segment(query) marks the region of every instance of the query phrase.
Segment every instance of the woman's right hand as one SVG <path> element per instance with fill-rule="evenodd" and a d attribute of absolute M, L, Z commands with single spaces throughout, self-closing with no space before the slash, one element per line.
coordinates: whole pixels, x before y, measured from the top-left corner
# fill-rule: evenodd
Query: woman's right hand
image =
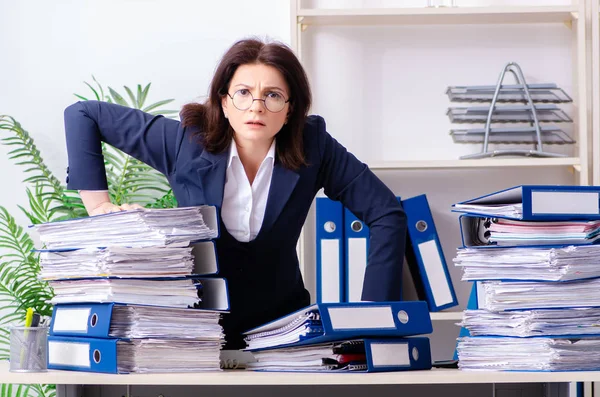
<path fill-rule="evenodd" d="M 120 206 L 114 204 L 110 202 L 105 202 L 87 212 L 91 216 L 104 214 L 123 211 L 135 209 L 141 209 L 145 208 L 138 204 L 123 204 Z"/>
<path fill-rule="evenodd" d="M 89 191 L 81 190 L 79 193 L 87 211 L 89 216 L 99 215 L 127 210 L 138 209 L 144 209 L 140 204 L 123 204 L 120 206 L 116 205 L 111 202 L 107 191 Z"/>

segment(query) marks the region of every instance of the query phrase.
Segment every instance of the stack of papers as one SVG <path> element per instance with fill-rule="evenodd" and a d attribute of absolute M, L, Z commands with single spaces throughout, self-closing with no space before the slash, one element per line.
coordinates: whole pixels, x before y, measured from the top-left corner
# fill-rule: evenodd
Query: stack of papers
<path fill-rule="evenodd" d="M 554 248 L 538 248 L 530 247 L 526 249 L 520 248 L 462 248 L 457 250 L 457 255 L 453 260 L 456 266 L 462 267 L 463 271 L 462 279 L 466 281 L 483 280 L 524 280 L 547 281 L 564 281 L 600 277 L 600 246 L 594 245 L 586 246 L 570 246 Z"/>
<path fill-rule="evenodd" d="M 56 279 L 113 276 L 118 277 L 174 277 L 191 275 L 194 264 L 194 260 L 191 247 L 149 247 L 139 248 L 114 246 L 105 248 L 66 249 L 52 251 L 48 250 L 40 250 L 40 264 L 41 268 L 40 277 L 45 280 L 52 280 Z"/>
<path fill-rule="evenodd" d="M 499 245 L 556 245 L 579 244 L 590 244 L 596 242 L 600 237 L 600 221 L 569 221 L 547 222 L 532 222 L 503 219 L 502 218 L 491 221 L 488 229 L 489 233 L 489 242 Z"/>
<path fill-rule="evenodd" d="M 453 209 L 459 212 L 463 212 L 483 215 L 493 217 L 504 217 L 521 219 L 523 215 L 523 207 L 522 203 L 502 204 L 481 204 L 483 205 L 475 204 L 459 204 L 454 204 Z"/>
<path fill-rule="evenodd" d="M 89 217 L 42 224 L 33 226 L 39 234 L 42 242 L 48 249 L 123 246 L 137 247 L 160 246 L 188 246 L 191 241 L 214 239 L 218 236 L 218 225 L 214 222 L 208 222 L 208 218 L 214 215 L 214 207 L 208 206 L 161 209 L 142 209 L 125 211 Z"/>
<path fill-rule="evenodd" d="M 364 340 L 351 340 L 347 341 L 277 349 L 253 352 L 256 362 L 248 363 L 246 368 L 252 370 L 281 371 L 330 371 L 334 370 L 349 371 L 363 371 L 367 369 Z"/>
<path fill-rule="evenodd" d="M 321 320 L 320 313 L 316 309 L 302 313 L 295 317 L 290 318 L 288 322 L 283 323 L 278 326 L 268 331 L 252 333 L 248 333 L 245 339 L 249 350 L 286 345 L 323 335 L 324 332 Z"/>
<path fill-rule="evenodd" d="M 50 300 L 51 304 L 96 302 L 117 302 L 127 304 L 166 306 L 185 308 L 192 307 L 201 300 L 202 287 L 189 278 L 176 279 L 162 279 L 158 278 L 148 279 L 91 278 L 90 279 L 56 280 L 48 281 L 55 293 L 54 299 Z"/>
<path fill-rule="evenodd" d="M 117 367 L 119 373 L 156 373 L 179 372 L 194 372 L 210 370 L 220 370 L 219 354 L 222 344 L 218 341 L 207 341 L 164 339 L 139 339 L 130 341 L 120 340 L 117 344 Z"/>
<path fill-rule="evenodd" d="M 491 311 L 557 308 L 592 307 L 600 307 L 600 279 L 596 279 L 564 282 L 512 282 L 488 281 L 480 282 L 481 286 L 478 290 L 483 301 L 479 307 Z"/>
<path fill-rule="evenodd" d="M 169 308 L 133 305 L 114 305 L 110 325 L 109 336 L 120 338 L 164 338 L 191 339 L 222 342 L 224 336 L 219 321 L 221 314 L 217 311 Z"/>
<path fill-rule="evenodd" d="M 594 371 L 600 369 L 600 339 L 570 339 L 536 338 L 484 337 L 476 338 L 460 338 L 457 347 L 459 355 L 459 368 L 465 370 L 523 370 L 560 371 L 583 370 Z"/>
<path fill-rule="evenodd" d="M 576 308 L 572 309 L 530 310 L 525 311 L 491 312 L 484 310 L 465 310 L 463 320 L 460 325 L 468 329 L 471 336 L 487 336 L 492 335 L 516 337 L 555 336 L 598 335 L 600 323 L 600 308 Z"/>

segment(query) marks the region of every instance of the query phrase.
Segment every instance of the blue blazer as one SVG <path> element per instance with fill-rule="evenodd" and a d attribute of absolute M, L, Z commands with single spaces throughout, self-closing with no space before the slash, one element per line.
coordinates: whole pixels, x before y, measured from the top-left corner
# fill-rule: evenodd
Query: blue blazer
<path fill-rule="evenodd" d="M 217 242 L 221 273 L 230 283 L 231 317 L 239 319 L 232 328 L 242 331 L 309 303 L 299 270 L 296 244 L 310 207 L 317 192 L 322 188 L 328 197 L 340 201 L 370 228 L 370 243 L 362 296 L 363 300 L 376 301 L 400 300 L 406 232 L 406 216 L 395 196 L 367 167 L 326 132 L 325 121 L 319 116 L 309 116 L 304 131 L 304 149 L 307 165 L 295 170 L 285 169 L 276 157 L 263 224 L 256 239 L 249 243 L 239 243 L 229 235 L 222 224 L 221 237 Z M 152 115 L 130 108 L 98 101 L 74 103 L 65 110 L 65 125 L 68 155 L 68 188 L 82 190 L 106 190 L 107 184 L 101 148 L 101 140 L 152 166 L 167 177 L 180 207 L 207 204 L 222 207 L 228 152 L 214 154 L 205 151 L 196 135 L 197 129 L 182 126 L 179 121 Z M 255 305 L 266 315 L 258 315 Z"/>

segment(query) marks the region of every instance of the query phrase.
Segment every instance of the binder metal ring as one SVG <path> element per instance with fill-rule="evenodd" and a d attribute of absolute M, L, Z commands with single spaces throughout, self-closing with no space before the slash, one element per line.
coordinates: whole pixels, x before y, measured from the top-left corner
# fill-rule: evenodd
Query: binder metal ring
<path fill-rule="evenodd" d="M 331 221 L 328 221 L 324 223 L 324 230 L 328 233 L 332 233 L 336 230 L 336 226 L 335 222 Z"/>
<path fill-rule="evenodd" d="M 95 327 L 97 324 L 98 316 L 95 312 L 91 317 L 90 322 L 91 327 Z"/>
<path fill-rule="evenodd" d="M 101 354 L 99 350 L 95 349 L 93 353 L 93 359 L 96 364 L 99 364 L 101 360 Z"/>
<path fill-rule="evenodd" d="M 426 231 L 428 226 L 426 221 L 420 220 L 418 221 L 417 221 L 415 226 L 417 230 L 417 231 L 422 232 Z"/>
<path fill-rule="evenodd" d="M 412 351 L 411 353 L 414 360 L 414 361 L 418 361 L 419 356 L 419 352 L 417 348 L 418 347 L 413 347 Z"/>
<path fill-rule="evenodd" d="M 401 310 L 397 313 L 397 317 L 402 324 L 404 324 L 408 323 L 409 317 L 406 311 L 402 310 Z"/>
<path fill-rule="evenodd" d="M 354 220 L 351 224 L 351 230 L 355 232 L 359 232 L 363 229 L 363 225 L 362 222 L 358 221 L 359 220 Z"/>

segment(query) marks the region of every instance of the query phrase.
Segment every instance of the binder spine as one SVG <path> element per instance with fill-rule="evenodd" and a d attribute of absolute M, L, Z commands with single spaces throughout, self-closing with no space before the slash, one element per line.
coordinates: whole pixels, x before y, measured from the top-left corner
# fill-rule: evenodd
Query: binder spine
<path fill-rule="evenodd" d="M 325 197 L 317 197 L 316 202 L 316 253 L 317 253 L 316 264 L 317 302 L 343 302 L 345 294 L 344 289 L 345 284 L 344 277 L 344 234 L 343 207 L 340 202 L 331 200 Z"/>

